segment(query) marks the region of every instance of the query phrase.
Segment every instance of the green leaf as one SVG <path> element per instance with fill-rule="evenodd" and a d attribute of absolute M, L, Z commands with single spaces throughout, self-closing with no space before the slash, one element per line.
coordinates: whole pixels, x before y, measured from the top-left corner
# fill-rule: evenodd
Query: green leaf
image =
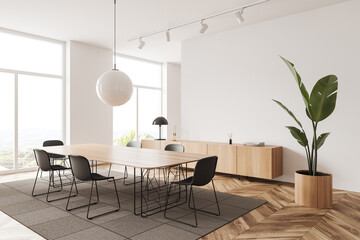
<path fill-rule="evenodd" d="M 275 102 L 285 110 L 298 124 L 302 129 L 302 124 L 298 121 L 294 114 L 285 106 L 280 102 L 276 100 L 273 99 L 274 103 Z"/>
<path fill-rule="evenodd" d="M 319 149 L 324 143 L 326 139 L 329 135 L 331 133 L 324 133 L 320 135 L 317 139 L 317 149 Z"/>
<path fill-rule="evenodd" d="M 292 126 L 286 126 L 290 131 L 292 135 L 298 142 L 301 146 L 306 147 L 308 143 L 308 141 L 304 133 L 304 132 L 297 128 Z"/>
<path fill-rule="evenodd" d="M 315 85 L 312 91 L 310 96 L 309 107 L 311 119 L 316 122 L 319 122 L 327 118 L 333 112 L 335 108 L 337 95 L 338 85 L 338 78 L 334 75 L 329 75 L 320 79 Z"/>
<path fill-rule="evenodd" d="M 280 56 L 281 58 L 286 64 L 290 70 L 294 77 L 300 90 L 303 100 L 307 109 L 309 108 L 309 96 L 308 91 L 307 91 L 305 86 L 302 81 L 300 76 L 296 70 L 293 63 L 292 63 L 286 59 Z"/>
<path fill-rule="evenodd" d="M 306 115 L 307 115 L 310 120 L 312 120 L 312 117 L 310 116 L 309 109 L 305 108 Z"/>

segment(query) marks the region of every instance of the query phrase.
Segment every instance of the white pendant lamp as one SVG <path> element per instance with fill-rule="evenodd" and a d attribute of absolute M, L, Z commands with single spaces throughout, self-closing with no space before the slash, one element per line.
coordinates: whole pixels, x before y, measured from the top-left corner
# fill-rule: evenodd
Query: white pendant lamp
<path fill-rule="evenodd" d="M 104 72 L 98 79 L 96 87 L 98 97 L 102 102 L 111 106 L 119 106 L 124 104 L 131 98 L 133 90 L 133 86 L 132 82 L 128 76 L 124 73 L 120 71 L 116 68 L 116 0 L 114 0 L 114 46 L 113 55 L 114 69 Z"/>

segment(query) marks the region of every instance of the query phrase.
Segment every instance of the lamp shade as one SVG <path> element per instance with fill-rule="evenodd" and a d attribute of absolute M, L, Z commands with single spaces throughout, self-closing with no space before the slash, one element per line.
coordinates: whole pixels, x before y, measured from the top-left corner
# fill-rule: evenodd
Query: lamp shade
<path fill-rule="evenodd" d="M 167 122 L 166 118 L 162 117 L 158 117 L 153 121 L 152 125 L 161 125 L 159 126 L 164 125 L 168 125 L 168 120 Z"/>
<path fill-rule="evenodd" d="M 129 77 L 124 73 L 120 71 L 116 70 L 111 70 L 103 73 L 99 78 L 97 82 L 96 88 L 97 90 L 97 94 L 101 101 L 111 106 L 119 106 L 124 104 L 131 98 L 133 90 L 133 85 Z"/>

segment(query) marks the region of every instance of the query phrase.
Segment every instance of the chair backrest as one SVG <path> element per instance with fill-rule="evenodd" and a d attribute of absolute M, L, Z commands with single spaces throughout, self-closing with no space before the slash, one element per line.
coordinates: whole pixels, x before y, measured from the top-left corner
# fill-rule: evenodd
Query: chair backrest
<path fill-rule="evenodd" d="M 48 140 L 43 142 L 43 147 L 52 146 L 62 146 L 65 144 L 60 140 Z"/>
<path fill-rule="evenodd" d="M 184 152 L 184 146 L 180 144 L 168 144 L 165 148 L 164 150 L 167 151 Z"/>
<path fill-rule="evenodd" d="M 43 150 L 37 149 L 32 150 L 34 151 L 35 159 L 37 164 L 40 168 L 43 171 L 47 171 L 51 170 L 50 158 L 49 157 L 47 152 Z"/>
<path fill-rule="evenodd" d="M 141 142 L 137 141 L 131 141 L 127 143 L 126 146 L 127 147 L 141 148 L 142 146 Z"/>
<path fill-rule="evenodd" d="M 72 169 L 72 171 L 75 177 L 76 178 L 82 181 L 87 181 L 92 180 L 90 165 L 88 159 L 82 156 L 74 155 L 69 155 L 70 165 Z"/>
<path fill-rule="evenodd" d="M 198 161 L 195 167 L 194 172 L 192 184 L 196 186 L 203 186 L 207 184 L 211 181 L 215 174 L 216 167 L 218 158 L 217 156 L 214 156 L 210 157 L 204 158 Z"/>

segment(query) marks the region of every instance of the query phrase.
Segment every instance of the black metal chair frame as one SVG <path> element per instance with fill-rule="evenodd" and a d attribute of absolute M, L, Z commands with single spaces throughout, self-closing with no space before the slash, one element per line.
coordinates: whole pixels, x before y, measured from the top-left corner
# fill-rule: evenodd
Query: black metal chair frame
<path fill-rule="evenodd" d="M 66 167 L 70 167 L 69 166 L 66 161 L 67 159 L 67 157 L 62 155 L 54 154 L 49 154 L 49 159 L 53 161 L 52 164 L 55 164 L 55 161 L 61 161 L 62 165 Z M 47 140 L 43 142 L 43 147 L 56 146 L 62 146 L 65 144 L 60 140 Z M 55 182 L 53 178 L 53 187 L 55 187 Z M 42 178 L 42 172 L 41 170 L 40 178 Z M 64 175 L 64 170 L 63 173 Z"/>
<path fill-rule="evenodd" d="M 196 172 L 198 163 L 196 164 L 194 172 L 194 176 L 181 181 L 173 182 L 170 183 L 170 186 L 167 195 L 166 203 L 164 213 L 164 217 L 170 220 L 185 224 L 189 226 L 196 227 L 198 226 L 197 215 L 197 211 L 203 212 L 209 214 L 220 216 L 220 209 L 218 201 L 214 184 L 213 179 L 215 172 L 217 157 L 213 156 L 215 157 L 210 157 L 199 160 L 199 162 L 202 161 L 206 161 L 211 158 L 216 158 L 215 167 L 213 170 L 214 172 L 213 176 L 211 178 L 212 185 L 218 212 L 217 213 L 211 212 L 196 208 L 194 193 L 193 189 L 193 185 L 198 186 L 203 186 L 209 183 L 210 181 L 205 184 L 197 185 L 194 182 L 195 174 L 202 174 L 197 171 Z M 168 207 L 168 203 L 170 195 L 172 185 L 175 185 L 173 184 L 180 185 L 190 186 L 190 190 L 189 194 L 188 207 L 194 211 L 195 224 L 191 224 L 186 222 L 181 221 L 177 219 L 173 219 L 166 216 L 166 214 Z M 193 206 L 191 206 L 191 199 L 193 203 Z"/>
<path fill-rule="evenodd" d="M 93 173 L 91 173 L 89 161 L 84 157 L 83 156 L 69 155 L 70 164 L 72 167 L 73 175 L 73 179 L 68 199 L 66 207 L 66 210 L 69 211 L 81 208 L 87 206 L 87 219 L 91 220 L 91 219 L 105 215 L 111 213 L 118 211 L 120 208 L 120 202 L 114 177 L 108 177 L 97 174 L 102 177 L 100 178 L 102 179 L 96 179 L 93 177 Z M 76 177 L 76 169 L 74 174 L 74 171 L 72 162 L 72 158 L 81 158 L 87 161 L 87 165 L 86 169 L 81 169 L 84 171 L 89 171 L 90 175 L 90 179 L 86 180 L 78 179 L 81 181 L 92 181 L 90 195 L 88 204 L 83 205 L 72 208 L 69 208 L 70 198 L 72 191 L 74 183 L 76 187 L 76 181 L 74 180 L 78 177 Z M 98 190 L 97 181 L 108 180 L 110 179 L 113 181 L 114 185 L 114 189 L 116 194 L 118 204 L 118 208 L 107 212 L 96 215 L 89 218 L 90 206 L 98 203 L 99 201 L 99 195 Z M 91 203 L 93 191 L 94 183 L 95 181 L 96 193 L 97 201 L 95 202 Z"/>
<path fill-rule="evenodd" d="M 71 170 L 71 168 L 68 168 L 61 165 L 51 165 L 49 156 L 47 152 L 43 150 L 37 149 L 33 149 L 34 153 L 36 162 L 38 166 L 38 168 L 37 172 L 32 191 L 32 196 L 34 197 L 47 194 L 46 195 L 46 201 L 49 202 L 55 201 L 68 198 L 68 196 L 49 200 L 49 194 L 59 192 L 63 190 L 63 185 L 61 177 L 60 171 Z M 42 193 L 34 194 L 37 181 L 39 173 L 40 170 L 44 171 L 49 172 L 49 175 L 48 188 L 47 192 Z M 46 163 L 47 161 L 48 163 L 47 169 L 42 169 L 41 166 L 42 164 L 38 162 L 40 161 L 44 161 L 45 163 L 45 158 L 44 160 L 40 159 L 38 159 L 36 152 L 41 152 L 47 155 Z M 51 191 L 50 190 L 51 187 L 55 188 L 59 188 L 54 184 L 54 171 L 57 171 L 59 177 L 60 183 L 60 188 L 59 190 Z M 77 196 L 78 192 L 75 182 L 76 192 L 76 194 L 69 197 L 73 197 Z"/>

